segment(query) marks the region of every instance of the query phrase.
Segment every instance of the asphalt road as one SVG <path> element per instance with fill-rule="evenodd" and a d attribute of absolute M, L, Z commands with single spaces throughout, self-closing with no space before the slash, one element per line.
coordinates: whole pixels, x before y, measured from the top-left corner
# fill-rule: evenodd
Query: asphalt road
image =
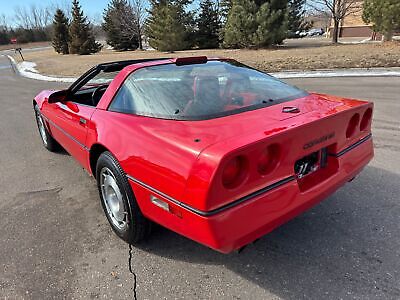
<path fill-rule="evenodd" d="M 239 254 L 220 254 L 160 227 L 147 242 L 133 250 L 133 268 L 138 276 L 138 299 L 160 299 L 167 298 L 206 299 L 400 299 L 400 293 L 400 83 L 400 78 L 336 78 L 323 79 L 291 80 L 291 82 L 309 90 L 366 99 L 375 101 L 374 136 L 377 157 L 354 182 L 348 184 L 324 202 L 276 230 Z M 0 56 L 0 298 L 19 299 L 97 299 L 132 299 L 133 278 L 128 269 L 128 246 L 113 234 L 102 212 L 94 180 L 66 153 L 55 154 L 48 152 L 42 147 L 34 120 L 31 102 L 35 94 L 46 88 L 58 88 L 59 84 L 24 79 L 15 75 L 6 58 Z"/>

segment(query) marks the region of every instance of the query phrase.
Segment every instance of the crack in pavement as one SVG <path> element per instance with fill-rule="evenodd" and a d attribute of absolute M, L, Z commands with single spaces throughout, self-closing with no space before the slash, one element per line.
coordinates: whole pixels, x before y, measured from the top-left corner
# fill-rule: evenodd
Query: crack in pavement
<path fill-rule="evenodd" d="M 133 276 L 133 281 L 134 279 L 133 286 L 133 299 L 136 300 L 137 300 L 137 290 L 136 292 L 137 284 L 137 276 L 135 272 L 133 271 L 132 264 L 132 244 L 129 244 L 129 252 L 128 265 L 129 271 Z"/>

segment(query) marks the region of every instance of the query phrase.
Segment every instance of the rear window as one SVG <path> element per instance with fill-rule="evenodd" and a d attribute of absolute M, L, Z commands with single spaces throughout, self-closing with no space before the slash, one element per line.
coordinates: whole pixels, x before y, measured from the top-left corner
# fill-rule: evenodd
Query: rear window
<path fill-rule="evenodd" d="M 140 69 L 130 74 L 117 93 L 108 110 L 119 112 L 166 119 L 193 120 L 202 120 L 220 117 L 265 107 L 306 96 L 306 92 L 282 82 L 266 74 L 236 62 L 214 61 L 209 61 L 203 64 L 183 65 L 169 64 L 153 66 Z"/>

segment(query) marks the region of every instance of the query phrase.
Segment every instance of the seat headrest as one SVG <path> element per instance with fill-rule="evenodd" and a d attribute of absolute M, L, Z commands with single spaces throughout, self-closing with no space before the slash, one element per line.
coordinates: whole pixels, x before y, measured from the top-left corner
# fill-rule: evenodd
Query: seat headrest
<path fill-rule="evenodd" d="M 212 102 L 219 102 L 220 100 L 220 88 L 218 78 L 215 76 L 196 76 L 194 82 L 194 100 L 196 101 L 207 102 L 211 101 Z"/>

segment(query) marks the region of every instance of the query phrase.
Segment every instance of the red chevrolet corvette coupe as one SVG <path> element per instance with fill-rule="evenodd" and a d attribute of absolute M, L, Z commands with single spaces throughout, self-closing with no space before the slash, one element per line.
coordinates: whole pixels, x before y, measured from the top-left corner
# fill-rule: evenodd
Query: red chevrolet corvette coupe
<path fill-rule="evenodd" d="M 96 179 L 103 209 L 111 226 L 118 236 L 131 243 L 137 243 L 150 233 L 152 221 L 223 253 L 238 249 L 256 240 L 321 201 L 358 174 L 373 157 L 371 126 L 373 103 L 307 92 L 291 86 L 261 72 L 232 60 L 202 57 L 189 58 L 140 60 L 105 63 L 92 68 L 66 90 L 58 91 L 44 91 L 34 98 L 33 105 L 41 138 L 47 150 L 54 151 L 61 145 Z"/>

